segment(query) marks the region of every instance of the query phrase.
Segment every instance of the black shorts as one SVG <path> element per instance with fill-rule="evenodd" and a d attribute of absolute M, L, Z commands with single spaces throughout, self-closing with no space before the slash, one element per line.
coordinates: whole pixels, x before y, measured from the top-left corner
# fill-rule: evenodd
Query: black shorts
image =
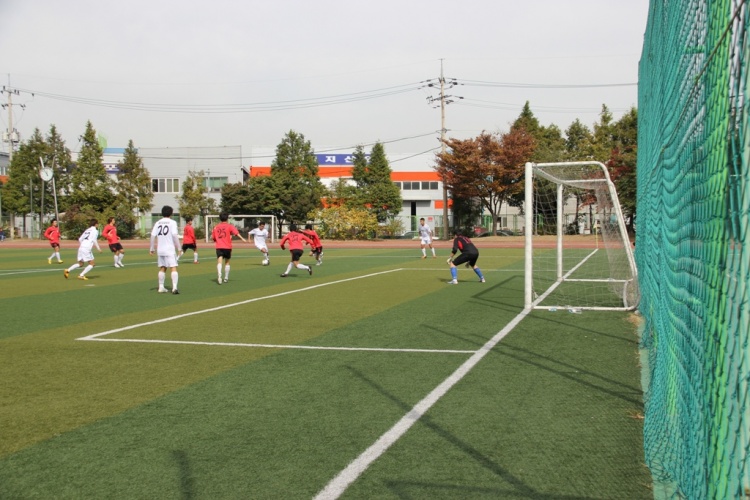
<path fill-rule="evenodd" d="M 298 262 L 303 254 L 303 250 L 290 250 L 292 263 L 293 262 Z"/>
<path fill-rule="evenodd" d="M 318 254 L 319 255 L 323 253 L 323 247 L 321 246 L 317 247 L 312 248 L 313 255 L 314 254 Z"/>
<path fill-rule="evenodd" d="M 216 254 L 217 258 L 223 258 L 227 260 L 231 259 L 232 250 L 230 249 L 216 249 Z"/>
<path fill-rule="evenodd" d="M 57 242 L 51 242 L 50 245 L 53 249 L 61 247 L 60 246 L 58 242 Z"/>
<path fill-rule="evenodd" d="M 121 243 L 117 242 L 118 243 L 109 244 L 109 247 L 112 252 L 115 253 L 115 252 L 123 250 Z"/>
<path fill-rule="evenodd" d="M 475 266 L 478 259 L 479 255 L 478 253 L 462 253 L 452 260 L 455 267 L 468 262 L 473 268 Z"/>
<path fill-rule="evenodd" d="M 191 243 L 189 244 L 183 244 L 182 246 L 182 250 L 183 252 L 189 249 L 191 249 L 194 251 L 196 251 L 197 247 L 195 243 Z"/>

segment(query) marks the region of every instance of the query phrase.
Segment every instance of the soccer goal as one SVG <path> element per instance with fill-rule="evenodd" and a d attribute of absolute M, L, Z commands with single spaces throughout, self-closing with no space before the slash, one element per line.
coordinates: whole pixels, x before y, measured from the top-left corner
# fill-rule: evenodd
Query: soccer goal
<path fill-rule="evenodd" d="M 246 238 L 249 231 L 257 227 L 260 222 L 265 222 L 269 235 L 268 241 L 272 243 L 276 241 L 277 219 L 275 215 L 229 215 L 228 222 L 236 227 L 242 236 Z M 212 231 L 214 226 L 220 222 L 218 214 L 204 216 L 204 225 L 206 238 L 206 242 L 210 241 Z"/>
<path fill-rule="evenodd" d="M 584 310 L 631 310 L 636 308 L 640 297 L 633 251 L 615 188 L 603 163 L 592 161 L 584 162 L 526 163 L 524 212 L 525 220 L 525 307 L 537 309 L 566 309 L 572 312 Z"/>

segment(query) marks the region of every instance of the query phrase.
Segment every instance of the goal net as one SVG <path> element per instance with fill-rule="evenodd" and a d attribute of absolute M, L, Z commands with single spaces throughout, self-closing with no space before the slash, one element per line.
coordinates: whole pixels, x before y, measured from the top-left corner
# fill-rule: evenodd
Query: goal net
<path fill-rule="evenodd" d="M 525 308 L 554 310 L 558 308 L 576 312 L 583 310 L 632 310 L 637 306 L 639 298 L 637 274 L 632 248 L 614 185 L 611 181 L 606 166 L 599 162 L 526 163 L 525 198 L 524 209 L 525 223 Z"/>
<path fill-rule="evenodd" d="M 259 225 L 260 222 L 265 222 L 269 235 L 268 242 L 272 243 L 276 240 L 277 218 L 273 215 L 230 215 L 227 222 L 235 226 L 243 237 L 247 238 L 248 233 Z M 219 215 L 215 214 L 213 215 L 206 215 L 204 218 L 204 225 L 206 238 L 206 242 L 211 241 L 211 234 L 214 226 L 220 222 Z"/>

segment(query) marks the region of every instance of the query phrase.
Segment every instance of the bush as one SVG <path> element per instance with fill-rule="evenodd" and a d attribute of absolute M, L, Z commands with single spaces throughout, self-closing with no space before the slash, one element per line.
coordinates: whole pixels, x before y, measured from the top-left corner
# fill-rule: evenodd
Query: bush
<path fill-rule="evenodd" d="M 341 240 L 363 240 L 372 238 L 376 233 L 379 227 L 377 219 L 375 215 L 364 209 L 341 207 L 330 207 L 309 214 L 309 218 L 320 221 L 319 228 L 319 232 L 322 238 Z"/>

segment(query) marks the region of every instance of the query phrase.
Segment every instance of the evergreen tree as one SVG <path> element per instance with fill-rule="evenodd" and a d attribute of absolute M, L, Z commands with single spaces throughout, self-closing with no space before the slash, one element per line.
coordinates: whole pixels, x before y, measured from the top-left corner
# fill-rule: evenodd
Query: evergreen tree
<path fill-rule="evenodd" d="M 116 198 L 114 216 L 125 224 L 127 229 L 124 235 L 132 235 L 137 217 L 143 213 L 150 212 L 154 195 L 152 191 L 149 172 L 144 166 L 131 139 L 124 153 L 122 161 L 118 163 L 119 173 L 117 177 L 116 192 Z"/>
<path fill-rule="evenodd" d="M 69 176 L 68 192 L 70 193 L 68 198 L 69 206 L 76 205 L 81 211 L 97 213 L 99 217 L 112 209 L 115 199 L 115 195 L 113 190 L 114 184 L 105 170 L 103 163 L 103 151 L 97 139 L 95 130 L 89 120 L 86 125 L 86 129 L 82 139 L 82 145 L 76 163 Z"/>
<path fill-rule="evenodd" d="M 365 207 L 372 212 L 380 223 L 399 214 L 402 207 L 402 200 L 399 189 L 393 182 L 391 178 L 392 171 L 388 162 L 383 144 L 378 142 L 373 146 L 369 160 L 365 156 L 362 146 L 358 146 L 354 154 L 354 167 L 352 173 L 357 189 L 356 201 L 359 206 Z"/>
<path fill-rule="evenodd" d="M 9 181 L 4 185 L 2 203 L 4 213 L 12 213 L 16 215 L 32 213 L 38 213 L 42 182 L 39 176 L 40 158 L 47 158 L 48 149 L 39 129 L 35 129 L 28 141 L 21 143 L 18 150 L 14 155 L 8 169 Z"/>
<path fill-rule="evenodd" d="M 299 222 L 306 221 L 309 214 L 320 208 L 322 204 L 321 200 L 327 192 L 319 178 L 317 159 L 309 143 L 303 135 L 290 129 L 276 149 L 276 156 L 271 165 L 271 174 L 273 191 L 277 198 L 279 203 L 273 213 L 280 221 L 279 228 L 283 222 Z"/>

